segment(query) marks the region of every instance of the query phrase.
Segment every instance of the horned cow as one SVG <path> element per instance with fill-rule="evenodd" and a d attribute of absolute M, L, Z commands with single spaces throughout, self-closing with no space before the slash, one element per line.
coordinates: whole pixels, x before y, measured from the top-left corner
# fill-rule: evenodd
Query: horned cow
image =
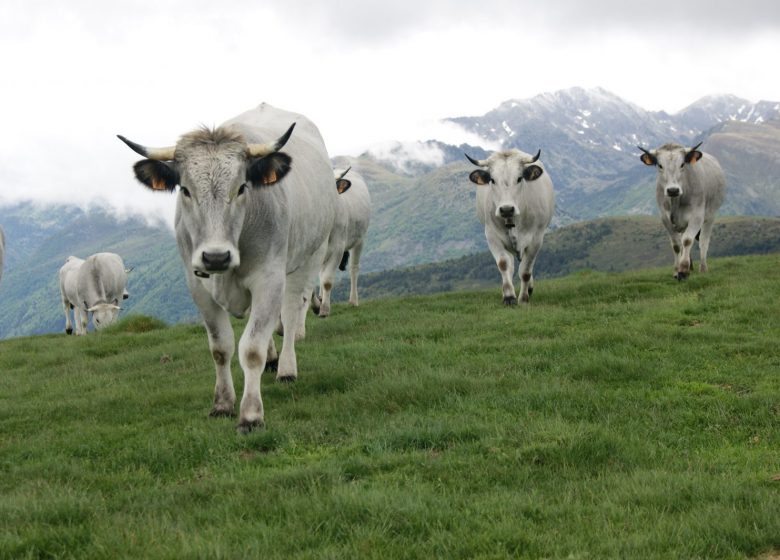
<path fill-rule="evenodd" d="M 690 149 L 675 143 L 667 143 L 657 149 L 650 151 L 638 146 L 643 153 L 640 158 L 645 165 L 657 167 L 656 198 L 663 224 L 668 232 L 675 257 L 675 279 L 682 280 L 687 278 L 693 266 L 691 251 L 695 239 L 699 241 L 700 257 L 700 272 L 708 272 L 707 257 L 715 215 L 725 197 L 725 176 L 716 158 L 698 150 L 701 143 Z"/>
<path fill-rule="evenodd" d="M 130 148 L 147 158 L 135 163 L 135 177 L 150 189 L 173 192 L 178 186 L 175 221 L 177 245 L 186 270 L 186 280 L 204 321 L 217 377 L 211 416 L 233 415 L 236 397 L 230 367 L 235 345 L 229 314 L 249 317 L 238 346 L 239 360 L 244 373 L 244 391 L 240 406 L 238 431 L 244 433 L 264 424 L 264 411 L 260 390 L 260 377 L 267 365 L 277 363 L 277 381 L 295 381 L 298 371 L 294 342 L 305 335 L 305 316 L 334 222 L 337 193 L 325 145 L 316 126 L 303 116 L 262 104 L 212 130 L 202 129 L 183 135 L 174 147 L 148 148 L 120 137 Z M 280 316 L 285 337 L 278 361 L 272 335 Z"/>
<path fill-rule="evenodd" d="M 472 182 L 478 185 L 476 199 L 477 217 L 484 226 L 487 243 L 501 274 L 502 280 L 503 304 L 516 305 L 517 298 L 513 282 L 515 258 L 520 259 L 520 300 L 528 304 L 534 288 L 533 267 L 547 228 L 551 222 L 554 210 L 554 195 L 552 181 L 539 160 L 541 149 L 534 157 L 519 150 L 512 150 L 492 153 L 486 160 L 477 161 L 466 154 L 468 161 L 481 168 L 472 172 L 469 177 Z"/>
<path fill-rule="evenodd" d="M 336 223 L 330 238 L 326 255 L 320 274 L 320 295 L 313 298 L 313 310 L 321 317 L 328 317 L 331 309 L 331 294 L 334 283 L 336 269 L 344 271 L 349 264 L 350 284 L 349 303 L 356 307 L 359 303 L 357 290 L 360 259 L 363 248 L 365 235 L 369 225 L 371 213 L 371 202 L 368 188 L 362 176 L 351 168 L 333 170 L 336 181 L 336 190 L 339 194 L 338 198 Z M 349 179 L 345 178 L 349 173 Z"/>

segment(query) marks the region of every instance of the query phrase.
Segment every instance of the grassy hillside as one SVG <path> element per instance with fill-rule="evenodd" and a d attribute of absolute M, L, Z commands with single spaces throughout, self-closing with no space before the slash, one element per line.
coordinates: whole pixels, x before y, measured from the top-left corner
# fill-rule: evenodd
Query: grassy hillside
<path fill-rule="evenodd" d="M 141 318 L 127 319 L 114 330 L 82 338 L 53 335 L 0 341 L 0 557 L 157 558 L 749 558 L 780 549 L 780 354 L 780 256 L 715 259 L 711 273 L 674 283 L 667 268 L 617 274 L 584 271 L 562 279 L 540 281 L 531 307 L 503 308 L 494 290 L 369 302 L 357 310 L 338 305 L 329 320 L 309 319 L 308 338 L 298 345 L 299 382 L 280 386 L 268 375 L 262 382 L 268 429 L 243 437 L 234 433 L 235 419 L 207 419 L 214 379 L 204 332 L 200 326 L 161 327 Z M 234 362 L 237 386 L 243 378 Z"/>
<path fill-rule="evenodd" d="M 535 266 L 535 278 L 547 278 L 560 276 L 583 269 L 613 272 L 661 266 L 668 266 L 670 276 L 674 261 L 667 235 L 658 217 L 637 216 L 633 217 L 607 218 L 574 224 L 548 233 Z M 360 296 L 367 299 L 412 294 L 436 293 L 449 291 L 493 287 L 498 293 L 500 289 L 500 275 L 491 254 L 485 251 L 452 260 L 362 275 L 359 281 Z M 731 256 L 780 252 L 780 218 L 722 217 L 716 223 L 710 248 L 710 256 Z M 341 273 L 335 289 L 335 298 L 343 302 L 348 298 L 349 282 L 347 273 Z M 486 248 L 484 233 L 480 233 L 480 247 Z M 698 263 L 698 244 L 694 250 L 694 257 Z"/>

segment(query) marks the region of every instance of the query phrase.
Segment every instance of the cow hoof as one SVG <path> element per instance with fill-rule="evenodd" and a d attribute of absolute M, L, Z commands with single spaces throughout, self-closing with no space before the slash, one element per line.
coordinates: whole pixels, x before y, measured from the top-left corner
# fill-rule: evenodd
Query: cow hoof
<path fill-rule="evenodd" d="M 528 293 L 529 299 L 532 296 L 534 289 L 533 287 L 529 287 L 528 289 Z"/>
<path fill-rule="evenodd" d="M 525 293 L 521 295 L 521 301 L 524 303 L 529 303 L 530 301 L 530 293 L 525 294 Z"/>
<path fill-rule="evenodd" d="M 503 304 L 506 306 L 512 306 L 517 304 L 517 298 L 513 296 L 505 296 L 503 299 Z"/>
<path fill-rule="evenodd" d="M 235 413 L 233 407 L 229 405 L 214 405 L 212 409 L 209 414 L 209 417 L 213 418 L 217 418 L 234 417 Z"/>
<path fill-rule="evenodd" d="M 276 381 L 282 383 L 292 383 L 296 381 L 297 377 L 297 375 L 293 374 L 287 374 L 283 375 L 277 375 L 276 377 Z"/>
<path fill-rule="evenodd" d="M 72 335 L 73 333 L 73 329 L 71 328 L 66 328 L 65 331 L 67 335 Z"/>
<path fill-rule="evenodd" d="M 325 318 L 329 316 L 331 312 L 322 310 L 318 313 L 318 317 L 321 318 Z"/>
<path fill-rule="evenodd" d="M 264 428 L 264 421 L 261 419 L 251 421 L 242 421 L 238 424 L 236 429 L 237 433 L 242 435 L 246 435 L 257 429 L 261 429 Z"/>
<path fill-rule="evenodd" d="M 276 372 L 278 369 L 278 359 L 273 359 L 275 360 L 268 360 L 265 365 L 264 371 L 272 372 Z"/>
<path fill-rule="evenodd" d="M 686 272 L 678 272 L 676 275 L 676 279 L 679 281 L 681 281 L 686 280 L 689 274 Z"/>

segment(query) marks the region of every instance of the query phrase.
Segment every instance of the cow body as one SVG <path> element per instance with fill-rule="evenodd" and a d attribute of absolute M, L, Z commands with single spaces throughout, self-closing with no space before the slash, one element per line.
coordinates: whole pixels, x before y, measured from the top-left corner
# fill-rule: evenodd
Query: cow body
<path fill-rule="evenodd" d="M 239 431 L 244 433 L 264 424 L 264 411 L 260 393 L 260 378 L 267 364 L 277 364 L 277 381 L 292 381 L 298 376 L 294 342 L 305 334 L 305 316 L 335 217 L 336 196 L 328 155 L 318 129 L 305 117 L 263 104 L 212 130 L 202 130 L 184 135 L 174 148 L 151 150 L 125 140 L 133 149 L 150 157 L 136 164 L 136 177 L 150 188 L 170 190 L 180 184 L 175 220 L 176 237 L 190 292 L 203 317 L 216 370 L 216 383 L 211 416 L 233 415 L 236 397 L 230 369 L 235 343 L 229 315 L 250 316 L 239 343 L 239 361 L 244 373 L 244 392 L 240 406 Z M 278 361 L 272 335 L 280 316 L 285 337 Z M 285 152 L 278 151 L 286 143 Z"/>
<path fill-rule="evenodd" d="M 697 151 L 698 146 L 688 149 L 678 144 L 668 143 L 653 151 L 643 150 L 642 161 L 647 165 L 657 167 L 656 198 L 662 222 L 668 233 L 675 256 L 675 278 L 682 280 L 688 276 L 692 268 L 691 250 L 695 239 L 699 239 L 700 257 L 700 272 L 708 272 L 707 255 L 716 213 L 725 198 L 725 176 L 717 160 L 713 156 Z"/>
<path fill-rule="evenodd" d="M 334 283 L 336 268 L 343 270 L 349 265 L 350 281 L 350 290 L 349 303 L 355 307 L 359 304 L 357 288 L 360 258 L 362 253 L 365 235 L 369 225 L 371 213 L 371 203 L 369 191 L 364 179 L 360 174 L 352 170 L 335 169 L 336 189 L 340 194 L 337 199 L 337 211 L 335 224 L 329 240 L 327 253 L 320 274 L 320 299 L 317 311 L 320 317 L 329 316 L 331 308 L 331 294 Z"/>
<path fill-rule="evenodd" d="M 93 255 L 84 260 L 74 256 L 68 257 L 59 272 L 60 288 L 63 308 L 66 319 L 65 332 L 70 335 L 73 331 L 70 315 L 72 309 L 76 335 L 83 335 L 87 333 L 87 325 L 91 314 L 95 329 L 99 330 L 116 321 L 120 309 L 119 302 L 125 297 L 127 276 L 121 257 L 117 254 L 104 252 Z"/>
<path fill-rule="evenodd" d="M 484 226 L 487 243 L 502 276 L 503 303 L 510 306 L 517 303 L 513 280 L 515 258 L 520 259 L 520 300 L 528 303 L 534 287 L 533 276 L 533 267 L 554 211 L 554 195 L 552 182 L 538 158 L 539 154 L 534 157 L 518 150 L 493 153 L 487 160 L 477 161 L 469 157 L 470 161 L 482 168 L 471 173 L 470 179 L 478 185 L 476 200 L 477 217 Z"/>

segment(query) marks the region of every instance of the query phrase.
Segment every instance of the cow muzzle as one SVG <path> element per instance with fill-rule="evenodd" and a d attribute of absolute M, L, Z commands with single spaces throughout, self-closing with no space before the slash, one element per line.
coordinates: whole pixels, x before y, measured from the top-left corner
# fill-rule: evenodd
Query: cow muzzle
<path fill-rule="evenodd" d="M 496 212 L 496 216 L 504 221 L 505 227 L 509 229 L 515 227 L 514 218 L 517 214 L 517 210 L 516 206 L 509 204 L 505 204 L 498 207 Z"/>
<path fill-rule="evenodd" d="M 204 247 L 194 252 L 192 262 L 192 267 L 194 275 L 201 278 L 207 278 L 212 274 L 217 274 L 225 272 L 240 265 L 239 255 L 235 248 L 229 245 L 221 247 Z"/>
<path fill-rule="evenodd" d="M 231 253 L 228 249 L 228 251 L 218 252 L 209 252 L 203 251 L 201 255 L 201 259 L 204 265 L 205 271 L 210 273 L 217 272 L 223 272 L 230 268 L 232 258 Z"/>
<path fill-rule="evenodd" d="M 665 191 L 667 196 L 671 198 L 675 198 L 680 196 L 682 192 L 681 188 L 677 186 L 668 186 Z"/>

